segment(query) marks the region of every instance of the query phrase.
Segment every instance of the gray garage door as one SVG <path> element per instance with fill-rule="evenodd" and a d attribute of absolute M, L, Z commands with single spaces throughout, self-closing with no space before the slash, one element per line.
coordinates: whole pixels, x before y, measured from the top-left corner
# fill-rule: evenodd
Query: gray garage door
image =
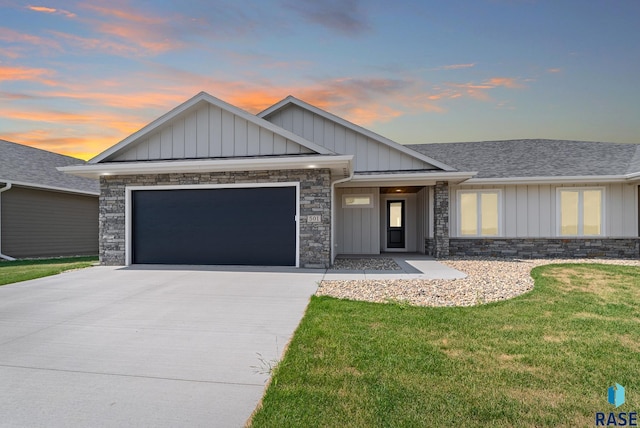
<path fill-rule="evenodd" d="M 238 265 L 295 266 L 296 257 L 296 187 L 262 187 L 256 188 L 194 189 L 180 190 L 140 190 L 132 192 L 132 262 L 139 264 L 205 264 Z"/>

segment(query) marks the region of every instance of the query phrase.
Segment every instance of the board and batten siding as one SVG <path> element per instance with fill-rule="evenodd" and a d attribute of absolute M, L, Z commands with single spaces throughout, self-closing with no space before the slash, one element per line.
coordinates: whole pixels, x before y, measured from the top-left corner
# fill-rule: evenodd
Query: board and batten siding
<path fill-rule="evenodd" d="M 1 252 L 16 258 L 85 255 L 98 255 L 98 197 L 32 189 L 15 186 L 0 195 L 2 231 Z"/>
<path fill-rule="evenodd" d="M 127 150 L 113 159 L 115 161 L 133 161 L 232 157 L 278 155 L 290 155 L 312 153 L 312 151 L 267 129 L 250 122 L 245 119 L 211 104 L 205 104 L 173 119 Z"/>
<path fill-rule="evenodd" d="M 499 189 L 502 193 L 502 224 L 503 230 L 502 237 L 515 238 L 557 237 L 556 222 L 557 222 L 556 193 L 558 188 L 583 187 L 604 187 L 605 198 L 604 209 L 604 236 L 611 237 L 638 237 L 638 186 L 624 183 L 605 183 L 603 184 L 584 184 L 562 185 L 545 184 L 535 185 L 467 185 L 450 187 L 450 234 L 453 238 L 458 236 L 458 223 L 457 190 L 488 190 Z"/>
<path fill-rule="evenodd" d="M 354 171 L 378 171 L 403 170 L 436 169 L 431 165 L 346 127 L 312 112 L 295 105 L 291 105 L 265 118 L 265 119 L 282 128 L 337 153 L 354 155 Z"/>
<path fill-rule="evenodd" d="M 380 254 L 380 197 L 379 188 L 336 188 L 337 220 L 337 233 L 338 254 Z M 342 203 L 344 194 L 371 194 L 373 198 L 373 207 L 369 208 L 343 208 Z"/>

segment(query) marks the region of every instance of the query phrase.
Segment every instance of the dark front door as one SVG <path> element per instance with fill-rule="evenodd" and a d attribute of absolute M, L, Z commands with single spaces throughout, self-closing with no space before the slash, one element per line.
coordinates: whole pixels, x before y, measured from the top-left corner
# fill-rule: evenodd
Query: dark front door
<path fill-rule="evenodd" d="M 401 249 L 405 248 L 405 200 L 395 201 L 390 199 L 387 203 L 387 248 L 394 249 Z"/>
<path fill-rule="evenodd" d="M 294 266 L 296 261 L 296 187 L 264 187 L 256 188 L 192 189 L 182 190 L 138 190 L 133 192 L 132 245 L 133 263 L 144 264 L 197 264 Z"/>

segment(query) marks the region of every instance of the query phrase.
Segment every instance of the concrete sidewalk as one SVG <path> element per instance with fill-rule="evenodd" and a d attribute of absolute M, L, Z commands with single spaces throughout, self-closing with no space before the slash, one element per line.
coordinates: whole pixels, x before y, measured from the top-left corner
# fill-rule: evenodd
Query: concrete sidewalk
<path fill-rule="evenodd" d="M 155 267 L 138 266 L 131 268 L 97 267 L 0 287 L 0 425 L 14 427 L 242 427 L 261 398 L 269 375 L 268 364 L 279 360 L 324 272 L 296 270 L 268 272 L 250 268 L 227 271 L 223 268 Z"/>
<path fill-rule="evenodd" d="M 336 270 L 330 269 L 326 271 L 323 280 L 382 280 L 405 279 L 424 279 L 428 280 L 439 279 L 457 279 L 466 278 L 466 274 L 436 261 L 434 258 L 420 254 L 394 253 L 386 253 L 379 255 L 359 255 L 339 256 L 347 258 L 392 258 L 402 270 Z"/>

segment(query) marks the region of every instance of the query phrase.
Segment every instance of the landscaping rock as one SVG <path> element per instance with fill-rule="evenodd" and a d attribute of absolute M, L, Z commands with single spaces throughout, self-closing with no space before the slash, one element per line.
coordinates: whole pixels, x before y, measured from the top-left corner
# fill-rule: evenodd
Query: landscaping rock
<path fill-rule="evenodd" d="M 640 260 L 618 259 L 541 259 L 531 260 L 509 259 L 450 259 L 438 261 L 444 264 L 467 274 L 467 278 L 451 280 L 360 280 L 322 281 L 315 295 L 323 295 L 352 300 L 386 303 L 404 303 L 417 306 L 470 306 L 509 299 L 530 291 L 534 285 L 530 273 L 533 268 L 541 265 L 563 263 L 595 263 L 640 266 Z M 356 261 L 362 266 L 368 265 L 361 259 L 337 259 L 341 261 Z M 369 259 L 373 263 L 383 259 Z"/>

